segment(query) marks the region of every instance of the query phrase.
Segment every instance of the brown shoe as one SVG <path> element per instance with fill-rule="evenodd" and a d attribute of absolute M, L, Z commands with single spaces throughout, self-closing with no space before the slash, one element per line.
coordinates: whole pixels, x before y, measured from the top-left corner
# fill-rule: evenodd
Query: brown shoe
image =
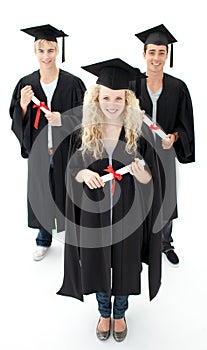
<path fill-rule="evenodd" d="M 123 341 L 126 337 L 127 333 L 127 326 L 125 316 L 124 319 L 126 326 L 124 330 L 120 332 L 115 332 L 113 329 L 113 336 L 116 341 L 119 342 Z"/>
<path fill-rule="evenodd" d="M 110 326 L 109 329 L 108 331 L 99 331 L 98 328 L 101 318 L 102 317 L 100 317 L 98 322 L 96 330 L 96 334 L 99 340 L 103 341 L 108 339 L 110 335 Z M 111 319 L 110 321 L 110 325 L 111 325 Z"/>

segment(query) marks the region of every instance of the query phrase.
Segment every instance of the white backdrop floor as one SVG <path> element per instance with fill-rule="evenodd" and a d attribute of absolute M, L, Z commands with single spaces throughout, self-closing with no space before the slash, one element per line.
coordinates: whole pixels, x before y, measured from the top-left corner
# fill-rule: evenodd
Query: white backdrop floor
<path fill-rule="evenodd" d="M 176 268 L 171 267 L 163 258 L 162 279 L 162 286 L 156 298 L 151 303 L 148 298 L 147 271 L 145 265 L 142 274 L 142 296 L 130 297 L 129 302 L 129 308 L 126 314 L 129 332 L 126 340 L 119 344 L 114 341 L 112 336 L 107 342 L 102 343 L 96 338 L 95 331 L 98 318 L 97 306 L 94 295 L 87 296 L 84 303 L 71 298 L 55 295 L 62 283 L 63 273 L 63 244 L 55 239 L 45 259 L 39 262 L 33 262 L 32 255 L 36 235 L 36 231 L 27 228 L 25 224 L 26 209 L 23 205 L 25 201 L 25 179 L 21 177 L 22 171 L 17 171 L 15 175 L 17 180 L 21 184 L 20 188 L 15 187 L 13 202 L 6 200 L 2 218 L 8 217 L 9 211 L 12 219 L 3 221 L 1 236 L 1 252 L 0 256 L 1 278 L 0 314 L 1 326 L 0 349 L 5 350 L 17 349 L 26 350 L 63 350 L 74 349 L 79 350 L 86 349 L 90 350 L 102 348 L 117 349 L 166 350 L 206 350 L 207 344 L 206 340 L 207 324 L 205 315 L 207 308 L 206 297 L 207 293 L 206 254 L 206 233 L 202 224 L 197 225 L 198 217 L 202 217 L 201 209 L 195 207 L 187 197 L 189 192 L 187 184 L 181 186 L 179 195 L 180 211 L 180 218 L 174 222 L 174 240 L 180 260 L 180 266 Z M 194 166 L 189 165 L 180 169 L 179 176 L 186 177 L 185 171 L 190 171 L 192 177 L 196 175 Z M 190 189 L 195 199 L 197 190 Z"/>

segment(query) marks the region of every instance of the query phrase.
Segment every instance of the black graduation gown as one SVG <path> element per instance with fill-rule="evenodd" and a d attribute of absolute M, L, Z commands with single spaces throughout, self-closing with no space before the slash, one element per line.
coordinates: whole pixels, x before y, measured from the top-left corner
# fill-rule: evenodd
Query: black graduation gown
<path fill-rule="evenodd" d="M 65 169 L 67 164 L 68 144 L 68 137 L 62 140 L 62 144 L 58 143 L 60 139 L 60 134 L 65 132 L 66 135 L 64 117 L 62 127 L 53 127 L 53 145 L 55 152 L 53 157 L 54 165 L 52 171 L 50 168 L 50 161 L 47 142 L 48 137 L 47 132 L 47 127 L 48 123 L 42 111 L 41 112 L 38 129 L 34 129 L 34 122 L 36 117 L 37 109 L 33 108 L 34 102 L 30 103 L 23 121 L 22 120 L 22 114 L 20 104 L 20 91 L 26 85 L 31 85 L 35 95 L 39 100 L 47 105 L 47 100 L 40 83 L 40 74 L 38 70 L 20 79 L 15 88 L 12 97 L 10 107 L 10 115 L 12 119 L 12 130 L 20 142 L 21 150 L 21 154 L 23 158 L 29 158 L 28 163 L 28 227 L 39 228 L 43 227 L 49 231 L 54 227 L 54 218 L 57 218 L 58 231 L 63 230 L 64 226 L 65 200 Z M 81 79 L 65 71 L 60 69 L 57 85 L 51 103 L 51 110 L 62 113 L 68 111 L 82 104 L 85 87 Z M 53 193 L 51 193 L 50 186 L 50 181 L 52 175 L 55 185 Z M 56 206 L 53 205 L 55 200 Z M 70 112 L 67 116 L 70 117 Z"/>
<path fill-rule="evenodd" d="M 149 289 L 150 299 L 154 298 L 158 291 L 161 283 L 161 232 L 152 233 L 153 226 L 161 205 L 160 180 L 157 164 L 156 154 L 150 144 L 142 136 L 139 140 L 138 149 L 139 157 L 143 157 L 153 177 L 149 184 L 142 185 L 128 173 L 123 176 L 121 181 L 116 181 L 114 196 L 111 196 L 110 182 L 106 182 L 105 187 L 100 189 L 91 190 L 84 184 L 78 183 L 73 179 L 80 169 L 88 168 L 102 175 L 107 174 L 104 170 L 109 164 L 108 154 L 105 152 L 102 160 L 97 160 L 88 155 L 83 159 L 80 151 L 76 151 L 80 145 L 80 139 L 78 131 L 70 140 L 70 164 L 67 176 L 68 181 L 67 212 L 64 263 L 64 277 L 62 287 L 56 294 L 74 297 L 83 301 L 83 295 L 98 292 L 112 293 L 112 295 L 118 295 L 141 294 L 141 288 L 140 276 L 143 262 L 149 264 Z M 116 170 L 131 163 L 134 157 L 125 152 L 125 133 L 123 128 L 118 143 L 112 155 L 112 161 L 113 169 Z M 113 199 L 112 230 L 110 223 L 110 198 Z"/>
<path fill-rule="evenodd" d="M 189 91 L 185 83 L 179 79 L 165 73 L 163 79 L 163 88 L 157 103 L 157 114 L 156 118 L 157 122 L 166 133 L 172 133 L 176 131 L 179 133 L 179 139 L 174 143 L 174 147 L 170 150 L 163 150 L 161 146 L 161 140 L 158 135 L 156 138 L 156 149 L 158 153 L 160 161 L 160 168 L 162 180 L 163 194 L 167 192 L 167 197 L 165 201 L 163 214 L 165 221 L 178 217 L 177 206 L 176 175 L 175 160 L 176 156 L 180 163 L 189 163 L 195 161 L 194 121 L 192 103 Z M 147 84 L 146 80 L 142 79 L 141 84 L 140 107 L 148 114 L 152 117 L 152 102 L 147 89 Z M 165 169 L 163 171 L 163 163 Z M 166 179 L 167 183 L 167 190 L 166 187 Z"/>

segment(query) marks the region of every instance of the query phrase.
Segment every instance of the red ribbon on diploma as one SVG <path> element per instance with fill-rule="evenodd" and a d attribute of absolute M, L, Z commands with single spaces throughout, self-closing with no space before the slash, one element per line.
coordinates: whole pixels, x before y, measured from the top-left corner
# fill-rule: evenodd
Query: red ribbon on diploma
<path fill-rule="evenodd" d="M 155 124 L 152 123 L 149 127 L 150 130 L 159 130 L 160 128 L 160 127 L 155 125 Z"/>
<path fill-rule="evenodd" d="M 113 180 L 111 192 L 112 192 L 112 195 L 114 195 L 115 187 L 116 179 L 120 181 L 122 179 L 122 175 L 117 173 L 114 170 L 112 166 L 113 165 L 107 165 L 109 166 L 105 169 L 103 170 L 106 171 L 112 174 L 113 176 Z"/>
<path fill-rule="evenodd" d="M 41 108 L 42 107 L 43 107 L 49 111 L 50 109 L 46 106 L 44 102 L 40 102 L 40 104 L 38 105 L 34 104 L 33 107 L 33 108 L 37 108 L 37 109 L 34 125 L 35 129 L 38 129 L 39 122 L 40 116 L 41 110 L 40 112 Z"/>

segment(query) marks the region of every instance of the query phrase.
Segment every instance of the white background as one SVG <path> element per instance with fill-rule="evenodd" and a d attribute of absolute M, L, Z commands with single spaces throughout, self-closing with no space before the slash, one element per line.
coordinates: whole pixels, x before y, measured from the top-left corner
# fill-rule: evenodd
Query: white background
<path fill-rule="evenodd" d="M 0 134 L 1 167 L 0 180 L 1 207 L 0 300 L 0 313 L 1 329 L 0 346 L 2 350 L 18 349 L 37 350 L 98 349 L 102 347 L 147 350 L 177 349 L 202 350 L 206 349 L 206 334 L 207 330 L 206 313 L 207 278 L 206 247 L 207 241 L 206 220 L 206 150 L 205 146 L 206 124 L 206 34 L 206 19 L 203 0 L 199 0 L 191 3 L 177 0 L 169 2 L 163 1 L 113 0 L 60 1 L 56 2 L 40 1 L 30 2 L 22 0 L 15 2 L 6 1 L 0 13 L 1 53 L 0 114 L 1 121 Z M 26 193 L 27 171 L 27 161 L 21 158 L 19 144 L 11 130 L 11 122 L 8 111 L 12 92 L 18 80 L 38 68 L 37 62 L 33 50 L 33 38 L 23 33 L 19 29 L 44 24 L 50 24 L 70 35 L 66 40 L 66 62 L 62 64 L 60 54 L 58 63 L 60 67 L 80 77 L 87 87 L 96 80 L 79 67 L 111 58 L 119 57 L 144 71 L 145 63 L 142 57 L 143 45 L 133 34 L 162 23 L 165 25 L 178 41 L 174 46 L 174 68 L 170 68 L 167 62 L 165 71 L 185 81 L 190 91 L 193 103 L 195 120 L 196 160 L 194 164 L 178 165 L 178 201 L 179 217 L 174 224 L 173 235 L 177 252 L 180 258 L 180 268 L 172 268 L 163 260 L 163 271 L 162 286 L 156 299 L 149 303 L 147 285 L 147 276 L 145 266 L 143 273 L 143 294 L 138 297 L 131 297 L 127 318 L 129 330 L 128 336 L 124 343 L 118 345 L 112 338 L 104 345 L 96 339 L 95 332 L 98 315 L 94 294 L 85 298 L 85 304 L 70 298 L 55 295 L 62 283 L 63 271 L 63 244 L 55 240 L 47 258 L 40 262 L 32 262 L 32 252 L 34 247 L 36 232 L 27 227 Z"/>

